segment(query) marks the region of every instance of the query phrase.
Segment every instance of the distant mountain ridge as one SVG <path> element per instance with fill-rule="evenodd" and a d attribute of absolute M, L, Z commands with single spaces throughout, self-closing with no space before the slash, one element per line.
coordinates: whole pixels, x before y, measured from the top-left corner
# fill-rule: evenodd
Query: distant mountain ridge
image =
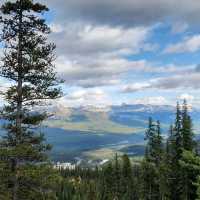
<path fill-rule="evenodd" d="M 159 106 L 138 104 L 134 105 L 131 105 L 124 104 L 119 106 L 100 107 L 86 106 L 76 108 L 72 108 L 60 105 L 56 106 L 52 106 L 48 111 L 53 114 L 45 123 L 46 126 L 43 130 L 48 143 L 52 144 L 53 148 L 50 154 L 52 159 L 56 161 L 75 161 L 77 158 L 83 160 L 100 160 L 110 158 L 112 158 L 116 152 L 120 154 L 122 153 L 126 153 L 133 156 L 139 156 L 143 155 L 145 147 L 144 135 L 148 124 L 148 118 L 151 116 L 155 120 L 160 120 L 163 135 L 166 138 L 170 124 L 174 121 L 176 108 L 172 106 Z M 190 112 L 193 120 L 194 128 L 194 132 L 199 135 L 195 136 L 200 141 L 200 125 L 200 109 L 194 108 Z M 0 120 L 1 124 L 4 122 Z"/>
<path fill-rule="evenodd" d="M 148 118 L 151 117 L 156 120 L 160 120 L 164 130 L 168 128 L 173 121 L 175 114 L 175 107 L 167 105 L 157 106 L 153 105 L 135 104 L 123 104 L 118 106 L 97 107 L 91 106 L 84 106 L 75 108 L 62 106 L 60 105 L 51 109 L 51 111 L 55 115 L 49 119 L 46 124 L 50 127 L 57 128 L 62 128 L 66 130 L 85 131 L 95 132 L 95 133 L 99 132 L 125 134 L 139 133 L 145 129 L 147 125 Z M 190 112 L 194 122 L 195 129 L 198 129 L 198 121 L 200 121 L 200 109 L 193 108 Z"/>

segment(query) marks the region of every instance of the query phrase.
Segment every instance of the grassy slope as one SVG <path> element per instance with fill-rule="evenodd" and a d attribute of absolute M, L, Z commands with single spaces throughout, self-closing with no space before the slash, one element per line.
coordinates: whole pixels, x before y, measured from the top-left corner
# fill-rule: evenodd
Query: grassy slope
<path fill-rule="evenodd" d="M 138 132 L 144 129 L 137 127 L 131 127 L 124 125 L 119 124 L 114 122 L 110 120 L 106 114 L 107 113 L 98 113 L 88 112 L 84 114 L 87 116 L 87 120 L 83 121 L 72 122 L 69 118 L 64 119 L 60 120 L 51 120 L 46 122 L 46 125 L 50 127 L 61 128 L 67 130 L 73 130 L 80 131 L 93 132 L 97 133 L 99 132 L 110 133 L 125 134 L 129 134 Z"/>
<path fill-rule="evenodd" d="M 121 155 L 123 154 L 121 152 L 116 150 L 116 149 L 105 148 L 101 148 L 101 149 L 94 150 L 92 151 L 88 151 L 83 153 L 84 156 L 89 159 L 95 160 L 102 159 L 100 160 L 107 159 L 113 159 L 116 153 L 120 156 Z"/>

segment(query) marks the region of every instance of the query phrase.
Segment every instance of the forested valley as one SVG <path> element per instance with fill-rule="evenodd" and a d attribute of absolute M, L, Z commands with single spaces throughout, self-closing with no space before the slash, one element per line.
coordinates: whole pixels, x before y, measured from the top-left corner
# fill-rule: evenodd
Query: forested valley
<path fill-rule="evenodd" d="M 68 200 L 66 199 L 105 200 L 111 200 L 115 199 L 124 200 L 138 200 L 142 199 L 149 200 L 159 200 L 167 199 L 171 200 L 196 199 L 200 199 L 200 158 L 198 148 L 198 141 L 195 141 L 192 126 L 192 120 L 189 115 L 186 102 L 186 100 L 180 107 L 177 103 L 176 117 L 174 122 L 169 129 L 168 138 L 164 139 L 161 132 L 161 126 L 159 121 L 154 121 L 150 117 L 149 121 L 149 125 L 146 132 L 146 140 L 147 142 L 145 155 L 141 162 L 133 163 L 127 155 L 120 156 L 116 155 L 111 161 L 102 168 L 90 169 L 84 169 L 78 168 L 74 170 L 61 170 L 60 173 L 63 178 L 61 186 L 58 192 L 59 199 Z"/>

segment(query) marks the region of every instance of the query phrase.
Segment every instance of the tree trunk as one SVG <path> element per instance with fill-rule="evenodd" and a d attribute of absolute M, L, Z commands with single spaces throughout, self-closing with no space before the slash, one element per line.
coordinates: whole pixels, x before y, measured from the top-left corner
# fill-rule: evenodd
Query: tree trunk
<path fill-rule="evenodd" d="M 20 10 L 19 13 L 19 27 L 18 46 L 18 62 L 18 72 L 17 87 L 17 91 L 16 89 L 17 95 L 17 105 L 16 122 L 16 126 L 17 130 L 16 135 L 16 145 L 17 145 L 21 142 L 22 120 L 22 44 L 21 46 L 22 41 L 22 37 L 23 37 L 21 29 L 22 29 L 22 10 Z M 13 195 L 12 199 L 14 200 L 18 200 L 17 194 L 18 190 L 18 175 L 17 170 L 18 164 L 18 160 L 19 159 L 15 158 L 12 164 L 12 169 L 14 174 L 13 183 Z M 20 2 L 21 4 L 21 1 Z"/>

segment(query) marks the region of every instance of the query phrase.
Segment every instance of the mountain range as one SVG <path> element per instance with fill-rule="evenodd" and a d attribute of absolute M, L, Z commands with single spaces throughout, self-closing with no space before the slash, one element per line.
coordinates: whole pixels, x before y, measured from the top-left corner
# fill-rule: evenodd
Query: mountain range
<path fill-rule="evenodd" d="M 161 128 L 164 139 L 167 137 L 169 126 L 174 121 L 176 108 L 168 105 L 159 106 L 138 104 L 129 105 L 125 104 L 117 106 L 100 107 L 88 106 L 78 107 L 74 108 L 61 105 L 53 106 L 48 111 L 53 115 L 46 121 L 45 121 L 41 128 L 44 133 L 48 143 L 52 144 L 53 148 L 50 154 L 51 158 L 55 161 L 73 161 L 80 162 L 80 160 L 84 161 L 88 160 L 88 162 L 112 158 L 116 152 L 119 154 L 126 153 L 134 157 L 140 156 L 144 154 L 145 145 L 144 134 L 145 136 L 145 131 L 148 125 L 148 118 L 151 117 L 155 120 L 159 120 L 161 123 Z M 196 108 L 190 108 L 190 114 L 193 120 L 193 129 L 197 139 L 200 138 L 200 128 L 199 124 L 200 118 L 200 109 Z"/>
<path fill-rule="evenodd" d="M 138 104 L 132 105 L 123 104 L 118 106 L 100 107 L 86 106 L 74 108 L 65 106 L 54 106 L 49 110 L 53 114 L 44 124 L 44 131 L 48 142 L 54 145 L 51 155 L 54 160 L 64 161 L 78 159 L 91 159 L 95 160 L 102 159 L 106 159 L 114 155 L 116 152 L 121 153 L 127 153 L 131 155 L 138 156 L 142 155 L 144 152 L 144 147 L 145 143 L 144 138 L 144 134 L 148 124 L 148 118 L 151 117 L 155 120 L 160 120 L 163 136 L 166 138 L 170 124 L 174 122 L 176 107 L 166 105 L 160 106 Z M 195 134 L 198 135 L 200 128 L 199 124 L 200 118 L 200 110 L 197 108 L 190 108 L 190 114 L 193 120 L 194 130 Z"/>
<path fill-rule="evenodd" d="M 89 106 L 83 107 L 73 108 L 62 106 L 55 106 L 50 110 L 54 115 L 47 121 L 45 123 L 48 127 L 57 128 L 61 128 L 68 131 L 72 130 L 75 131 L 88 132 L 101 133 L 128 134 L 139 133 L 143 131 L 147 126 L 148 118 L 151 117 L 155 120 L 159 120 L 161 123 L 164 130 L 168 128 L 171 123 L 173 123 L 174 118 L 175 114 L 175 107 L 166 105 L 161 106 L 147 105 L 140 104 L 130 105 L 124 104 L 119 106 L 99 107 L 95 107 Z M 198 120 L 200 120 L 200 110 L 195 108 L 190 109 L 190 113 L 193 119 L 195 127 L 195 130 L 198 129 Z"/>

